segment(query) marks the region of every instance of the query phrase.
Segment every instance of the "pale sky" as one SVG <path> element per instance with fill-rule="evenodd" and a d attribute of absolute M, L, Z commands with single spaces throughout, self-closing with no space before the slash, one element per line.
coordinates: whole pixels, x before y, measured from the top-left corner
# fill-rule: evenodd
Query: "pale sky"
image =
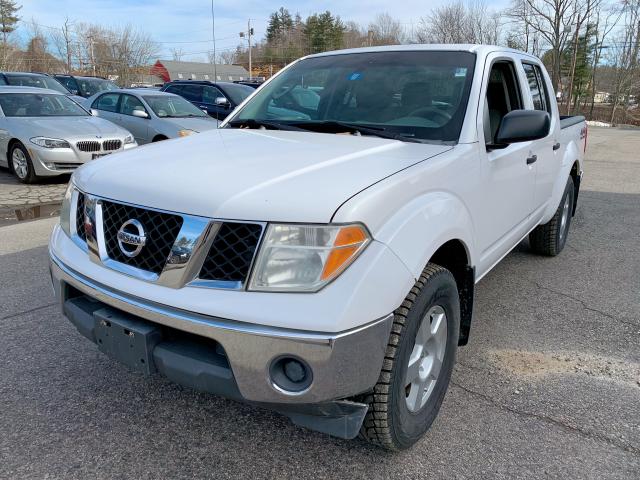
<path fill-rule="evenodd" d="M 107 26 L 116 26 L 130 23 L 147 31 L 160 44 L 162 51 L 160 57 L 170 57 L 171 48 L 181 48 L 186 54 L 183 60 L 204 60 L 207 51 L 212 49 L 211 0 L 185 0 L 180 2 L 168 0 L 27 0 L 19 1 L 23 6 L 19 14 L 24 22 L 30 22 L 32 18 L 39 24 L 51 27 L 60 27 L 66 16 L 75 21 L 97 23 Z M 329 10 L 346 21 L 352 20 L 364 25 L 373 19 L 376 14 L 386 12 L 399 20 L 409 29 L 432 8 L 449 2 L 445 0 L 403 0 L 400 7 L 393 7 L 394 3 L 387 0 L 329 0 L 320 2 L 307 0 L 292 1 L 252 0 L 214 0 L 216 21 L 216 48 L 218 52 L 235 48 L 240 41 L 238 33 L 247 28 L 247 19 L 251 19 L 257 39 L 262 39 L 270 13 L 283 6 L 293 14 L 299 12 L 303 18 L 313 13 Z M 490 8 L 503 9 L 509 0 L 495 0 L 486 2 Z M 24 27 L 18 33 L 24 37 Z"/>

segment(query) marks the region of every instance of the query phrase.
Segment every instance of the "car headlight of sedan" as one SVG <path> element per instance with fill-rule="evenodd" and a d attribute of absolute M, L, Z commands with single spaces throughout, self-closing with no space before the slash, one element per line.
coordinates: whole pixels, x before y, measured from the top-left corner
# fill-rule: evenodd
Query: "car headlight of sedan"
<path fill-rule="evenodd" d="M 178 131 L 178 136 L 180 137 L 184 137 L 192 135 L 198 133 L 197 131 L 189 129 L 183 129 Z"/>
<path fill-rule="evenodd" d="M 131 144 L 135 143 L 135 139 L 134 139 L 133 135 L 129 134 L 131 135 L 127 135 L 124 139 L 124 144 Z"/>
<path fill-rule="evenodd" d="M 73 184 L 70 180 L 64 195 L 60 211 L 60 225 L 62 229 L 69 237 L 71 236 L 70 229 L 71 204 L 72 194 L 74 189 Z"/>
<path fill-rule="evenodd" d="M 256 261 L 248 290 L 263 291 L 313 292 L 319 290 L 338 276 L 350 265 L 370 242 L 371 238 L 365 227 L 360 224 L 338 225 L 307 225 L 269 224 Z"/>
<path fill-rule="evenodd" d="M 67 141 L 60 139 L 45 137 L 34 137 L 29 139 L 32 143 L 41 147 L 52 149 L 59 148 L 70 148 L 70 144 Z"/>

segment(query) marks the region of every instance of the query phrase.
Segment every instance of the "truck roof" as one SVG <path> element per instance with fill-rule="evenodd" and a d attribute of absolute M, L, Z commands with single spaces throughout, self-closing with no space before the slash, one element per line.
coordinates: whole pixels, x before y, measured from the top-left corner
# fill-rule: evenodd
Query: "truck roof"
<path fill-rule="evenodd" d="M 510 48 L 492 45 L 468 44 L 408 44 L 404 45 L 393 45 L 347 49 L 326 52 L 310 55 L 304 58 L 318 57 L 336 55 L 359 53 L 368 53 L 394 51 L 459 51 L 475 53 L 482 56 L 494 52 L 505 52 L 523 55 L 527 55 L 533 58 L 538 58 L 530 54 Z"/>

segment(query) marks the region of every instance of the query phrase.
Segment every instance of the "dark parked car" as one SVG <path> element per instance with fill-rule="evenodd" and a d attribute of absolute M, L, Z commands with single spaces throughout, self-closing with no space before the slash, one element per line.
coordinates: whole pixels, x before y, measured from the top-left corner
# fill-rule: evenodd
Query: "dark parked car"
<path fill-rule="evenodd" d="M 250 87 L 256 89 L 264 83 L 263 81 L 235 81 L 232 83 L 249 86 Z"/>
<path fill-rule="evenodd" d="M 73 93 L 53 77 L 44 73 L 20 72 L 2 72 L 0 75 L 0 85 L 16 86 L 20 86 L 51 89 L 66 95 L 70 95 Z"/>
<path fill-rule="evenodd" d="M 162 87 L 161 91 L 177 94 L 183 97 L 215 118 L 222 120 L 228 116 L 233 110 L 238 105 L 254 92 L 254 89 L 248 86 L 227 82 L 193 81 L 173 81 L 167 83 Z"/>
<path fill-rule="evenodd" d="M 76 95 L 79 95 L 85 98 L 91 97 L 98 92 L 119 89 L 119 87 L 111 81 L 101 77 L 66 75 L 59 74 L 54 76 L 56 80 L 63 84 L 69 91 Z"/>

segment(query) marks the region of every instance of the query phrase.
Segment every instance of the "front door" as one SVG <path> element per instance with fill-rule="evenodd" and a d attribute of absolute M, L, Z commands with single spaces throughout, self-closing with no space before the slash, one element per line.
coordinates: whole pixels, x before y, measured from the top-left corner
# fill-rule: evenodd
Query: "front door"
<path fill-rule="evenodd" d="M 516 68 L 513 59 L 495 58 L 489 57 L 483 85 L 483 96 L 484 108 L 481 107 L 480 138 L 484 137 L 487 147 L 481 151 L 482 179 L 478 183 L 480 190 L 477 197 L 483 199 L 483 204 L 479 210 L 477 238 L 481 253 L 479 265 L 480 275 L 503 257 L 529 230 L 529 221 L 533 208 L 535 187 L 536 163 L 532 161 L 533 151 L 533 142 L 515 143 L 502 148 L 492 147 L 502 119 L 509 111 L 523 108 L 523 98 Z"/>
<path fill-rule="evenodd" d="M 134 111 L 141 111 L 147 113 L 148 116 L 149 113 L 139 99 L 132 95 L 123 94 L 121 99 L 119 111 L 120 115 L 120 124 L 133 135 L 138 144 L 143 144 L 148 142 L 148 134 L 150 117 L 145 118 L 134 116 Z"/>

